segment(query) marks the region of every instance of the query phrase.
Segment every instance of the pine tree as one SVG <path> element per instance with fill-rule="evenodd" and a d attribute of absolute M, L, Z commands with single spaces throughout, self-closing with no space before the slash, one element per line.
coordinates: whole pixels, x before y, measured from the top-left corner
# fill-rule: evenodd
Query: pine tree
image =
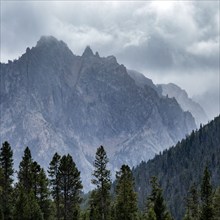
<path fill-rule="evenodd" d="M 50 179 L 49 180 L 50 185 L 51 187 L 51 191 L 56 207 L 56 218 L 59 220 L 61 217 L 60 202 L 61 204 L 61 190 L 60 181 L 59 172 L 60 160 L 61 156 L 57 153 L 55 153 L 53 157 L 51 162 L 50 163 L 48 171 Z"/>
<path fill-rule="evenodd" d="M 99 212 L 101 216 L 100 215 L 100 220 L 104 220 L 108 219 L 109 214 L 110 198 L 110 189 L 111 185 L 110 174 L 110 170 L 107 169 L 108 158 L 103 146 L 100 146 L 97 150 L 94 165 L 95 169 L 93 174 L 94 178 L 93 180 L 92 178 L 92 182 L 96 187 L 95 195 L 98 203 L 94 205 L 96 205 Z"/>
<path fill-rule="evenodd" d="M 213 197 L 211 181 L 211 177 L 210 173 L 208 169 L 208 167 L 206 167 L 204 171 L 203 178 L 201 186 L 201 203 L 202 201 L 201 209 L 201 214 L 200 219 L 203 220 L 213 220 L 214 213 L 213 212 L 213 206 L 212 201 Z"/>
<path fill-rule="evenodd" d="M 39 175 L 41 168 L 39 164 L 35 161 L 33 163 L 32 161 L 31 168 L 32 184 L 33 184 L 32 188 L 34 192 L 35 197 L 37 197 L 38 191 L 39 179 Z"/>
<path fill-rule="evenodd" d="M 0 220 L 3 220 L 4 219 L 3 212 L 3 193 L 2 184 L 0 184 Z M 0 168 L 0 183 L 3 183 L 3 171 L 1 167 Z"/>
<path fill-rule="evenodd" d="M 10 219 L 12 216 L 12 192 L 13 190 L 12 185 L 13 181 L 12 177 L 14 172 L 13 169 L 13 153 L 10 145 L 7 141 L 2 144 L 2 148 L 0 150 L 0 165 L 2 174 L 0 186 L 2 189 L 2 210 L 4 218 L 5 219 Z"/>
<path fill-rule="evenodd" d="M 215 194 L 214 195 L 213 201 L 214 215 L 214 220 L 219 220 L 220 218 L 220 188 L 219 186 L 216 190 Z"/>
<path fill-rule="evenodd" d="M 156 215 L 156 219 L 159 220 L 172 219 L 171 215 L 170 214 L 167 210 L 165 202 L 163 196 L 163 192 L 161 188 L 160 188 L 156 177 L 152 177 L 151 182 L 152 191 L 149 197 L 148 198 L 148 213 L 150 209 L 150 205 L 153 204 L 153 208 Z"/>
<path fill-rule="evenodd" d="M 97 190 L 93 190 L 91 193 L 89 202 L 90 208 L 89 219 L 92 220 L 101 219 L 101 215 L 98 208 L 98 205 L 100 201 L 99 202 L 99 198 L 97 194 Z"/>
<path fill-rule="evenodd" d="M 79 205 L 81 201 L 80 195 L 82 187 L 82 184 L 80 178 L 80 173 L 77 168 L 71 156 L 68 154 L 67 156 L 65 155 L 61 158 L 60 163 L 58 174 L 60 179 L 60 185 L 64 208 L 63 212 L 64 220 L 74 219 L 74 220 L 79 218 Z"/>
<path fill-rule="evenodd" d="M 186 199 L 186 211 L 184 219 L 189 220 L 187 219 L 191 219 L 195 220 L 199 219 L 199 198 L 196 186 L 197 185 L 193 184 L 190 189 L 188 197 Z"/>
<path fill-rule="evenodd" d="M 33 162 L 30 149 L 27 147 L 24 152 L 24 155 L 21 162 L 20 161 L 18 176 L 18 183 L 16 187 L 17 194 L 17 198 L 16 204 L 15 213 L 20 213 L 20 216 L 23 216 L 24 220 L 28 215 L 35 216 L 36 219 L 40 219 L 42 218 L 46 220 L 50 218 L 50 204 L 49 197 L 48 180 L 44 171 L 36 161 Z M 24 207 L 22 212 L 19 208 Z"/>
<path fill-rule="evenodd" d="M 134 181 L 130 167 L 126 165 L 122 165 L 120 171 L 116 173 L 116 184 L 117 182 L 116 191 L 116 210 L 117 220 L 132 220 L 137 219 L 137 210 L 138 212 L 137 203 L 137 197 L 135 192 L 134 191 Z"/>
<path fill-rule="evenodd" d="M 153 203 L 149 203 L 148 206 L 148 211 L 146 215 L 146 218 L 143 219 L 147 220 L 157 220 L 156 215 L 154 209 L 154 204 Z"/>
<path fill-rule="evenodd" d="M 24 156 L 22 157 L 22 161 L 20 162 L 18 176 L 19 183 L 21 184 L 26 192 L 30 192 L 32 190 L 33 184 L 33 175 L 32 170 L 33 166 L 32 164 L 33 162 L 30 149 L 27 146 L 26 149 L 24 151 Z"/>
<path fill-rule="evenodd" d="M 51 212 L 51 207 L 49 197 L 49 187 L 48 189 L 49 182 L 46 176 L 44 169 L 41 168 L 40 173 L 39 171 L 38 181 L 37 194 L 38 198 L 38 202 L 42 212 L 44 220 L 46 220 L 50 218 Z"/>
<path fill-rule="evenodd" d="M 14 219 L 17 220 L 43 220 L 43 215 L 35 197 L 33 190 L 30 190 L 28 193 L 25 189 L 23 185 L 17 185 L 17 189 L 16 187 L 17 193 L 17 197 L 15 202 Z"/>

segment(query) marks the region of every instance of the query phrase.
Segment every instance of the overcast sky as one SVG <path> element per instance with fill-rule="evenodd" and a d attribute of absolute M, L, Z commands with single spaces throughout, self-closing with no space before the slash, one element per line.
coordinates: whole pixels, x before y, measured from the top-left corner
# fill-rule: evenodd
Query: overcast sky
<path fill-rule="evenodd" d="M 194 97 L 201 102 L 208 113 L 211 117 L 219 113 L 219 89 L 220 85 L 219 66 L 219 1 L 141 1 L 137 2 L 127 1 L 109 1 L 105 2 L 101 1 L 86 1 L 82 2 L 78 1 L 38 1 L 1 1 L 1 62 L 6 62 L 17 58 L 24 53 L 27 47 L 35 46 L 37 42 L 42 35 L 52 35 L 59 39 L 65 41 L 75 55 L 81 55 L 86 46 L 90 45 L 93 51 L 98 51 L 101 56 L 114 55 L 117 57 L 119 63 L 123 63 L 128 68 L 138 70 L 154 81 L 154 83 L 164 83 L 173 82 L 179 85 L 187 91 L 189 95 Z M 207 109 L 207 105 L 213 105 Z"/>

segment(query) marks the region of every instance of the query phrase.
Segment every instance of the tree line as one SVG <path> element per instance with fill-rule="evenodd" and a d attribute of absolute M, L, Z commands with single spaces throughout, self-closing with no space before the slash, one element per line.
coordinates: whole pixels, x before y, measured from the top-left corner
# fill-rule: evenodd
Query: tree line
<path fill-rule="evenodd" d="M 103 146 L 99 147 L 95 155 L 93 177 L 91 181 L 95 188 L 89 195 L 88 206 L 84 209 L 81 208 L 83 194 L 82 189 L 81 175 L 70 153 L 62 156 L 57 153 L 54 154 L 48 168 L 47 172 L 32 158 L 30 149 L 26 147 L 17 172 L 17 181 L 12 180 L 15 173 L 13 166 L 13 152 L 9 143 L 4 141 L 0 150 L 0 219 L 5 220 L 11 219 L 20 220 L 50 220 L 54 219 L 61 220 L 157 220 L 172 220 L 173 218 L 167 207 L 166 203 L 163 196 L 163 191 L 156 177 L 152 177 L 150 181 L 151 187 L 151 191 L 146 200 L 146 205 L 144 210 L 138 209 L 137 194 L 135 191 L 135 183 L 132 171 L 128 165 L 122 165 L 120 169 L 116 174 L 116 179 L 113 185 L 111 179 L 111 173 L 108 167 L 108 158 L 105 150 Z M 186 212 L 183 220 L 216 220 L 220 218 L 220 189 L 213 191 L 211 183 L 209 170 L 206 168 L 203 175 L 200 192 L 199 194 L 195 186 L 192 186 L 186 199 Z"/>
<path fill-rule="evenodd" d="M 185 214 L 186 198 L 190 187 L 194 185 L 197 188 L 198 194 L 201 194 L 201 184 L 203 176 L 203 172 L 207 166 L 211 176 L 211 183 L 213 190 L 211 191 L 215 194 L 215 190 L 220 186 L 220 115 L 206 125 L 200 126 L 200 129 L 193 131 L 174 146 L 165 150 L 157 155 L 152 159 L 146 162 L 141 162 L 138 166 L 133 169 L 133 175 L 135 179 L 135 191 L 138 192 L 138 206 L 142 209 L 144 209 L 146 205 L 145 199 L 152 189 L 149 183 L 149 179 L 153 176 L 157 177 L 161 187 L 163 188 L 163 194 L 169 209 L 173 216 L 177 220 L 182 220 Z M 199 202 L 201 199 L 201 195 L 199 195 Z"/>

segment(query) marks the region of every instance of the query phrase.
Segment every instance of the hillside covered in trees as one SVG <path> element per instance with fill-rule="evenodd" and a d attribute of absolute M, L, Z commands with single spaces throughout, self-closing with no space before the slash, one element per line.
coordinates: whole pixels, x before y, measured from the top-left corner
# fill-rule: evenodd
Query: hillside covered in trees
<path fill-rule="evenodd" d="M 148 163 L 143 162 L 137 167 L 133 171 L 135 179 L 136 191 L 138 192 L 139 206 L 142 210 L 145 208 L 146 198 L 151 189 L 149 181 L 152 176 L 157 176 L 160 184 L 164 191 L 164 195 L 171 212 L 176 219 L 181 219 L 184 213 L 186 202 L 186 198 L 190 187 L 194 184 L 199 190 L 199 185 L 201 181 L 204 169 L 207 166 L 211 172 L 211 181 L 214 186 L 220 186 L 220 115 L 208 124 L 200 127 L 200 129 L 192 132 L 191 135 L 187 137 L 180 142 L 178 142 L 176 146 L 164 151 L 162 154 L 158 155 L 153 159 L 147 162 Z"/>
<path fill-rule="evenodd" d="M 220 214 L 220 139 L 219 135 L 220 123 L 220 116 L 197 131 L 193 131 L 191 135 L 170 149 L 165 151 L 147 163 L 141 163 L 137 168 L 132 171 L 129 166 L 124 164 L 116 174 L 116 181 L 112 185 L 112 179 L 111 172 L 108 167 L 109 160 L 103 145 L 97 149 L 93 165 L 94 169 L 91 181 L 94 186 L 94 190 L 89 193 L 86 200 L 83 194 L 82 176 L 70 154 L 61 156 L 57 152 L 53 156 L 46 172 L 39 163 L 33 160 L 30 149 L 27 146 L 24 151 L 23 156 L 17 171 L 13 169 L 13 152 L 9 142 L 4 142 L 0 150 L 0 220 L 7 220 L 11 219 L 22 220 L 51 220 L 55 219 L 60 220 L 171 220 L 175 219 L 192 220 L 219 220 Z"/>

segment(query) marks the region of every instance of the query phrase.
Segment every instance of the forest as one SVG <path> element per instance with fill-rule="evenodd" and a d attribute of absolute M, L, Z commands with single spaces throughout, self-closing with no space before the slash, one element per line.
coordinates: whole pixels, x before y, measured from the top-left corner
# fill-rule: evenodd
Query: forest
<path fill-rule="evenodd" d="M 207 125 L 201 126 L 199 130 L 193 131 L 190 135 L 173 147 L 165 151 L 146 163 L 142 162 L 137 168 L 131 169 L 128 165 L 124 164 L 116 174 L 115 181 L 112 181 L 111 171 L 107 168 L 109 160 L 106 152 L 103 146 L 98 147 L 96 153 L 93 165 L 94 165 L 91 182 L 94 186 L 94 190 L 85 195 L 83 192 L 83 186 L 81 180 L 81 174 L 70 154 L 64 155 L 54 154 L 46 172 L 39 163 L 33 160 L 30 149 L 26 147 L 21 161 L 17 171 L 14 170 L 13 159 L 13 150 L 9 143 L 5 140 L 0 150 L 0 219 L 35 220 L 50 220 L 54 219 L 61 220 L 168 220 L 176 219 L 191 220 L 220 220 L 220 214 L 220 143 L 219 139 L 220 117 L 217 117 Z"/>

